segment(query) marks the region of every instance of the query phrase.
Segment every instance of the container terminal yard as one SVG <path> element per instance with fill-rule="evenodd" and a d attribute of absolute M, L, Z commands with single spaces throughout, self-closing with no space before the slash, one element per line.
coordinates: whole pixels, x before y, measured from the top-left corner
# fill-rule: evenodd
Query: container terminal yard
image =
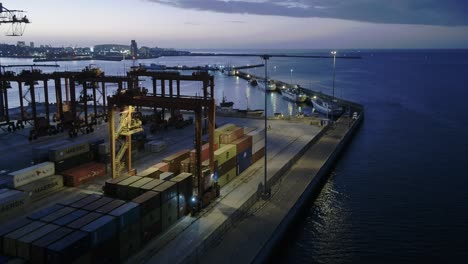
<path fill-rule="evenodd" d="M 214 77 L 203 71 L 184 76 L 178 72 L 151 72 L 135 68 L 124 77 L 107 76 L 98 69 L 87 68 L 80 72 L 57 72 L 46 74 L 38 70 L 3 74 L 0 78 L 5 91 L 15 81 L 20 95 L 29 105 L 20 109 L 19 118 L 12 119 L 9 114 L 8 97 L 3 92 L 2 103 L 3 124 L 11 133 L 2 133 L 0 161 L 2 168 L 0 197 L 1 253 L 6 260 L 17 259 L 33 263 L 57 263 L 80 262 L 88 263 L 119 262 L 137 263 L 146 262 L 174 263 L 223 261 L 227 256 L 236 256 L 242 251 L 243 262 L 266 261 L 285 232 L 288 222 L 311 195 L 318 190 L 329 168 L 363 117 L 362 107 L 348 101 L 346 105 L 352 108 L 332 122 L 325 122 L 318 116 L 283 119 L 269 117 L 266 141 L 264 123 L 262 119 L 231 116 L 216 116 L 217 104 L 212 96 L 215 88 Z M 203 96 L 186 96 L 180 88 L 180 82 L 202 82 Z M 107 83 L 117 83 L 119 88 L 115 95 L 96 100 L 98 92 L 104 94 Z M 32 91 L 39 82 L 43 82 L 45 101 L 41 108 Z M 140 76 L 149 76 L 153 81 L 152 89 L 137 87 Z M 267 184 L 270 196 L 265 198 L 264 167 L 265 148 L 267 160 Z M 58 103 L 51 108 L 47 98 L 49 88 L 54 91 Z M 54 87 L 48 86 L 49 80 L 53 80 Z M 352 119 L 350 112 L 356 112 Z"/>

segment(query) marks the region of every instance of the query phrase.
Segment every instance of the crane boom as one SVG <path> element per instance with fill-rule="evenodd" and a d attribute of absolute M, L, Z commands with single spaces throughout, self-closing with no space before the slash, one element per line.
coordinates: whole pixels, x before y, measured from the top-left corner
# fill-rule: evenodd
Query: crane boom
<path fill-rule="evenodd" d="M 24 32 L 26 25 L 27 24 L 31 23 L 29 19 L 25 14 L 26 12 L 22 10 L 11 10 L 5 7 L 4 7 L 2 3 L 0 3 L 0 25 L 3 24 L 11 24 L 10 28 L 7 32 L 6 36 L 22 36 Z"/>

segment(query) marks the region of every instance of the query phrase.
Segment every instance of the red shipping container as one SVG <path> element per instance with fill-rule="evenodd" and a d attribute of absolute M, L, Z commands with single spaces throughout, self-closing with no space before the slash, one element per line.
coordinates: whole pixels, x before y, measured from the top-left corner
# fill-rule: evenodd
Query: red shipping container
<path fill-rule="evenodd" d="M 74 168 L 66 171 L 62 173 L 64 178 L 64 182 L 65 186 L 74 187 L 78 186 L 82 184 L 90 181 L 98 177 L 105 176 L 106 174 L 106 165 L 101 163 L 91 162 Z"/>
<path fill-rule="evenodd" d="M 237 151 L 237 155 L 246 151 L 250 148 L 252 147 L 252 137 L 246 135 L 230 143 L 236 145 Z"/>
<path fill-rule="evenodd" d="M 209 158 L 209 144 L 206 144 L 202 145 L 202 150 L 201 157 L 202 162 L 208 160 Z M 190 151 L 190 160 L 193 165 L 196 161 L 196 150 L 194 149 Z M 214 148 L 213 152 L 218 149 L 218 144 L 213 144 Z"/>
<path fill-rule="evenodd" d="M 241 127 L 239 127 L 232 130 L 223 132 L 222 133 L 220 136 L 220 144 L 231 144 L 231 143 L 244 135 L 244 129 Z"/>
<path fill-rule="evenodd" d="M 265 148 L 260 149 L 257 153 L 256 153 L 252 155 L 252 164 L 264 157 L 265 152 Z"/>

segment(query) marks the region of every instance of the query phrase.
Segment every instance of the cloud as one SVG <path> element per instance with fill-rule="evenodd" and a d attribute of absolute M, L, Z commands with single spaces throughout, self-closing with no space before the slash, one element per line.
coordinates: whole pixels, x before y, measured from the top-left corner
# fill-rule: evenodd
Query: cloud
<path fill-rule="evenodd" d="M 463 26 L 468 25 L 468 0 L 169 0 L 146 0 L 153 2 L 180 8 L 226 13 L 245 14 L 266 15 L 309 18 L 309 17 L 330 18 L 377 23 L 394 24 L 416 24 L 450 26 Z"/>

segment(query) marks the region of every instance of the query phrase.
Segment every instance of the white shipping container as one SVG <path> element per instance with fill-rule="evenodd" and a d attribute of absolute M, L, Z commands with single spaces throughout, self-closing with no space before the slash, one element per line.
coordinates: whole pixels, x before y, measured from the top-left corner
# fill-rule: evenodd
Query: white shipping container
<path fill-rule="evenodd" d="M 55 174 L 55 166 L 53 162 L 43 162 L 45 163 L 38 164 L 24 169 L 9 173 L 7 177 L 10 177 L 12 181 L 11 180 L 12 187 L 16 188 L 18 187 L 35 181 Z"/>
<path fill-rule="evenodd" d="M 50 149 L 49 152 L 49 158 L 51 161 L 55 161 L 55 162 L 67 159 L 90 151 L 90 146 L 89 142 L 74 142 L 67 145 L 63 145 L 59 147 L 55 147 Z"/>
<path fill-rule="evenodd" d="M 110 144 L 108 143 L 101 143 L 103 144 L 99 144 L 98 149 L 98 153 L 101 155 L 106 155 L 110 153 Z"/>
<path fill-rule="evenodd" d="M 265 138 L 265 129 L 264 128 L 258 129 L 257 129 L 247 134 L 250 136 L 252 136 L 252 143 L 254 144 L 260 141 Z"/>
<path fill-rule="evenodd" d="M 254 154 L 258 152 L 260 150 L 265 147 L 265 140 L 264 138 L 262 139 L 256 143 L 253 144 L 252 149 L 252 154 Z"/>

